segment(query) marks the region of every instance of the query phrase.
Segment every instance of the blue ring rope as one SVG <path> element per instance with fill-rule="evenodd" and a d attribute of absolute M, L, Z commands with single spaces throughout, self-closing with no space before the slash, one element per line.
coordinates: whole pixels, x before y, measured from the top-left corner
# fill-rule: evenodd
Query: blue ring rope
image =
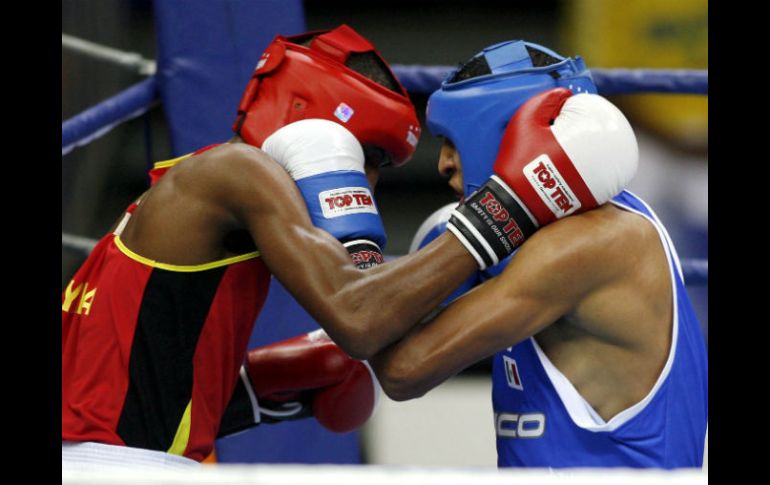
<path fill-rule="evenodd" d="M 159 99 L 157 78 L 152 76 L 69 119 L 62 123 L 62 155 L 67 154 L 76 147 L 85 145 L 126 121 L 142 115 L 155 105 Z M 708 70 L 609 69 L 591 69 L 599 93 L 606 94 L 670 93 L 708 95 Z M 412 94 L 428 94 L 436 90 L 453 67 L 445 66 L 393 65 L 393 70 L 406 89 Z M 688 285 L 706 285 L 708 281 L 708 261 L 704 259 L 684 259 L 682 263 L 684 278 Z"/>
<path fill-rule="evenodd" d="M 121 123 L 140 116 L 153 107 L 159 98 L 157 78 L 152 76 L 91 107 L 62 123 L 62 157 L 77 147 L 85 145 L 105 134 Z"/>
<path fill-rule="evenodd" d="M 708 70 L 670 69 L 591 69 L 592 76 L 600 94 L 607 95 L 625 94 L 656 93 L 708 95 Z M 441 83 L 455 67 L 448 66 L 392 65 L 393 71 L 410 94 L 429 94 L 438 89 Z"/>
<path fill-rule="evenodd" d="M 78 146 L 82 146 L 110 131 L 114 127 L 123 122 L 141 115 L 153 106 L 158 99 L 158 83 L 156 77 L 152 76 L 77 115 L 62 123 L 62 156 Z M 592 73 L 599 92 L 606 95 L 648 93 L 670 93 L 708 95 L 708 70 L 606 69 L 593 69 Z M 394 71 L 410 94 L 429 94 L 439 87 L 440 83 L 453 68 L 449 66 L 393 65 Z"/>

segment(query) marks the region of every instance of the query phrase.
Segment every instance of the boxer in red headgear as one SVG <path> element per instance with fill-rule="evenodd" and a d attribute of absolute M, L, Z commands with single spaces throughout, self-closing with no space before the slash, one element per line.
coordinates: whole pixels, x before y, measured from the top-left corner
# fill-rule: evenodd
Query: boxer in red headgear
<path fill-rule="evenodd" d="M 407 162 L 413 153 L 420 135 L 420 126 L 413 106 L 406 92 L 372 44 L 347 25 L 343 25 L 329 32 L 313 32 L 291 37 L 277 36 L 264 52 L 242 97 L 233 129 L 245 142 L 260 147 L 267 137 L 281 127 L 296 121 L 311 118 L 330 120 L 345 126 L 365 148 L 376 147 L 386 156 L 384 162 L 399 166 Z"/>
<path fill-rule="evenodd" d="M 421 134 L 415 110 L 406 93 L 373 45 L 345 24 L 337 29 L 291 37 L 277 36 L 264 52 L 240 102 L 233 139 L 157 165 L 151 172 L 152 187 L 127 210 L 113 230 L 101 240 L 62 294 L 62 419 L 63 463 L 102 461 L 170 465 L 201 461 L 211 452 L 215 437 L 261 423 L 312 416 L 333 431 L 348 431 L 362 424 L 373 411 L 378 389 L 367 364 L 350 358 L 321 331 L 253 351 L 245 358 L 249 336 L 266 296 L 272 272 L 314 317 L 346 346 L 367 326 L 353 327 L 351 318 L 330 317 L 327 283 L 381 262 L 385 233 L 371 192 L 380 166 L 406 164 Z M 286 132 L 322 137 L 310 151 L 322 161 L 293 174 L 297 185 L 271 157 L 296 149 L 308 150 L 307 143 L 286 143 Z M 311 219 L 296 189 L 304 194 Z M 327 233 L 344 243 L 347 253 Z"/>

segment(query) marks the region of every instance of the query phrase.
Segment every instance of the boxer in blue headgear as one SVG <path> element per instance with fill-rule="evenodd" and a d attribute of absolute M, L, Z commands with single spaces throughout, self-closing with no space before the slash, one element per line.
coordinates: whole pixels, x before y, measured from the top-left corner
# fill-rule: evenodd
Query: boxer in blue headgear
<path fill-rule="evenodd" d="M 536 94 L 553 88 L 564 87 L 572 90 L 575 94 L 583 92 L 593 93 L 597 92 L 589 71 L 580 57 L 566 58 L 547 48 L 526 41 L 507 41 L 486 48 L 448 76 L 439 89 L 430 96 L 427 113 L 427 124 L 433 135 L 445 137 L 453 143 L 461 157 L 465 197 L 477 190 L 492 173 L 492 167 L 499 148 L 504 130 L 511 117 L 522 104 Z"/>
<path fill-rule="evenodd" d="M 450 176 L 448 184 L 464 201 L 441 208 L 424 223 L 412 244 L 417 256 L 431 251 L 451 232 L 475 257 L 481 272 L 461 289 L 464 294 L 384 352 L 370 360 L 385 391 L 392 399 L 405 400 L 420 396 L 474 362 L 492 355 L 492 406 L 499 466 L 550 468 L 603 467 L 699 468 L 703 463 L 708 416 L 708 358 L 701 328 L 686 291 L 677 253 L 664 226 L 647 203 L 623 188 L 634 174 L 638 155 L 636 140 L 622 114 L 596 93 L 591 77 L 580 58 L 567 59 L 535 44 L 514 40 L 489 47 L 455 70 L 429 99 L 427 123 L 432 134 L 445 138 L 438 159 L 439 173 Z M 537 219 L 535 205 L 563 198 L 561 188 L 619 173 L 625 176 L 604 194 L 616 193 L 585 213 L 568 215 L 531 234 L 513 256 L 497 264 L 494 256 L 504 254 L 491 245 L 507 239 L 513 246 L 525 232 L 527 220 Z M 562 150 L 574 164 L 555 168 L 553 177 L 545 173 L 545 163 L 554 163 Z M 579 176 L 567 181 L 571 166 L 583 170 Z M 626 125 L 626 136 L 615 130 Z"/>

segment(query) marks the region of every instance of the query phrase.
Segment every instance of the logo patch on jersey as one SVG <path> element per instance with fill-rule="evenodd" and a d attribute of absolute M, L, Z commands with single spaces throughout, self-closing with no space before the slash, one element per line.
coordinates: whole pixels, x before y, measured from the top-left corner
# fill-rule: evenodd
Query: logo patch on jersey
<path fill-rule="evenodd" d="M 511 388 L 523 391 L 523 386 L 516 362 L 515 360 L 507 356 L 503 356 L 504 367 L 508 384 Z"/>
<path fill-rule="evenodd" d="M 369 213 L 376 214 L 378 213 L 371 193 L 366 187 L 344 187 L 319 193 L 319 200 L 324 217 L 328 219 L 360 213 Z"/>
<path fill-rule="evenodd" d="M 64 296 L 64 300 L 62 304 L 62 310 L 69 313 L 71 308 L 77 314 L 89 315 L 90 311 L 95 295 L 97 288 L 88 288 L 88 282 L 81 283 L 75 286 L 75 281 L 71 280 L 65 290 Z M 79 295 L 80 297 L 74 308 L 72 308 L 72 305 L 78 297 Z"/>
<path fill-rule="evenodd" d="M 544 434 L 546 417 L 543 413 L 535 412 L 533 413 L 495 413 L 495 425 L 496 435 L 503 438 L 539 438 Z"/>
<path fill-rule="evenodd" d="M 553 162 L 547 154 L 542 154 L 525 166 L 523 170 L 526 177 L 540 198 L 557 218 L 563 217 L 572 213 L 580 208 L 581 204 L 564 179 Z"/>

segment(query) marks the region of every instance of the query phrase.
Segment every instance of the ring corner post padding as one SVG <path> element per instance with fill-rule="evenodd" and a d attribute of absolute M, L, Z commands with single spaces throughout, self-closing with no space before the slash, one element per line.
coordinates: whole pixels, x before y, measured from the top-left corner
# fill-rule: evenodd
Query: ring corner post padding
<path fill-rule="evenodd" d="M 162 102 L 169 129 L 173 156 L 179 156 L 211 143 L 224 142 L 232 136 L 231 126 L 236 117 L 238 102 L 262 52 L 276 34 L 296 34 L 305 30 L 304 8 L 301 0 L 264 0 L 257 2 L 246 0 L 213 1 L 207 0 L 154 0 L 154 9 L 157 52 L 157 74 Z"/>
<path fill-rule="evenodd" d="M 262 52 L 276 34 L 291 35 L 306 31 L 302 0 L 234 0 L 222 1 L 200 0 L 154 0 L 154 8 L 157 43 L 157 75 L 162 102 L 170 133 L 173 156 L 179 156 L 211 143 L 224 142 L 232 136 L 231 126 L 236 117 L 238 101 Z M 357 432 L 337 435 L 323 429 L 316 421 L 308 420 L 259 426 L 234 436 L 218 440 L 216 450 L 217 462 L 260 463 L 360 463 Z M 309 325 L 315 325 L 287 292 L 274 282 L 251 339 L 250 346 L 277 339 L 278 332 L 284 338 L 306 332 Z"/>

